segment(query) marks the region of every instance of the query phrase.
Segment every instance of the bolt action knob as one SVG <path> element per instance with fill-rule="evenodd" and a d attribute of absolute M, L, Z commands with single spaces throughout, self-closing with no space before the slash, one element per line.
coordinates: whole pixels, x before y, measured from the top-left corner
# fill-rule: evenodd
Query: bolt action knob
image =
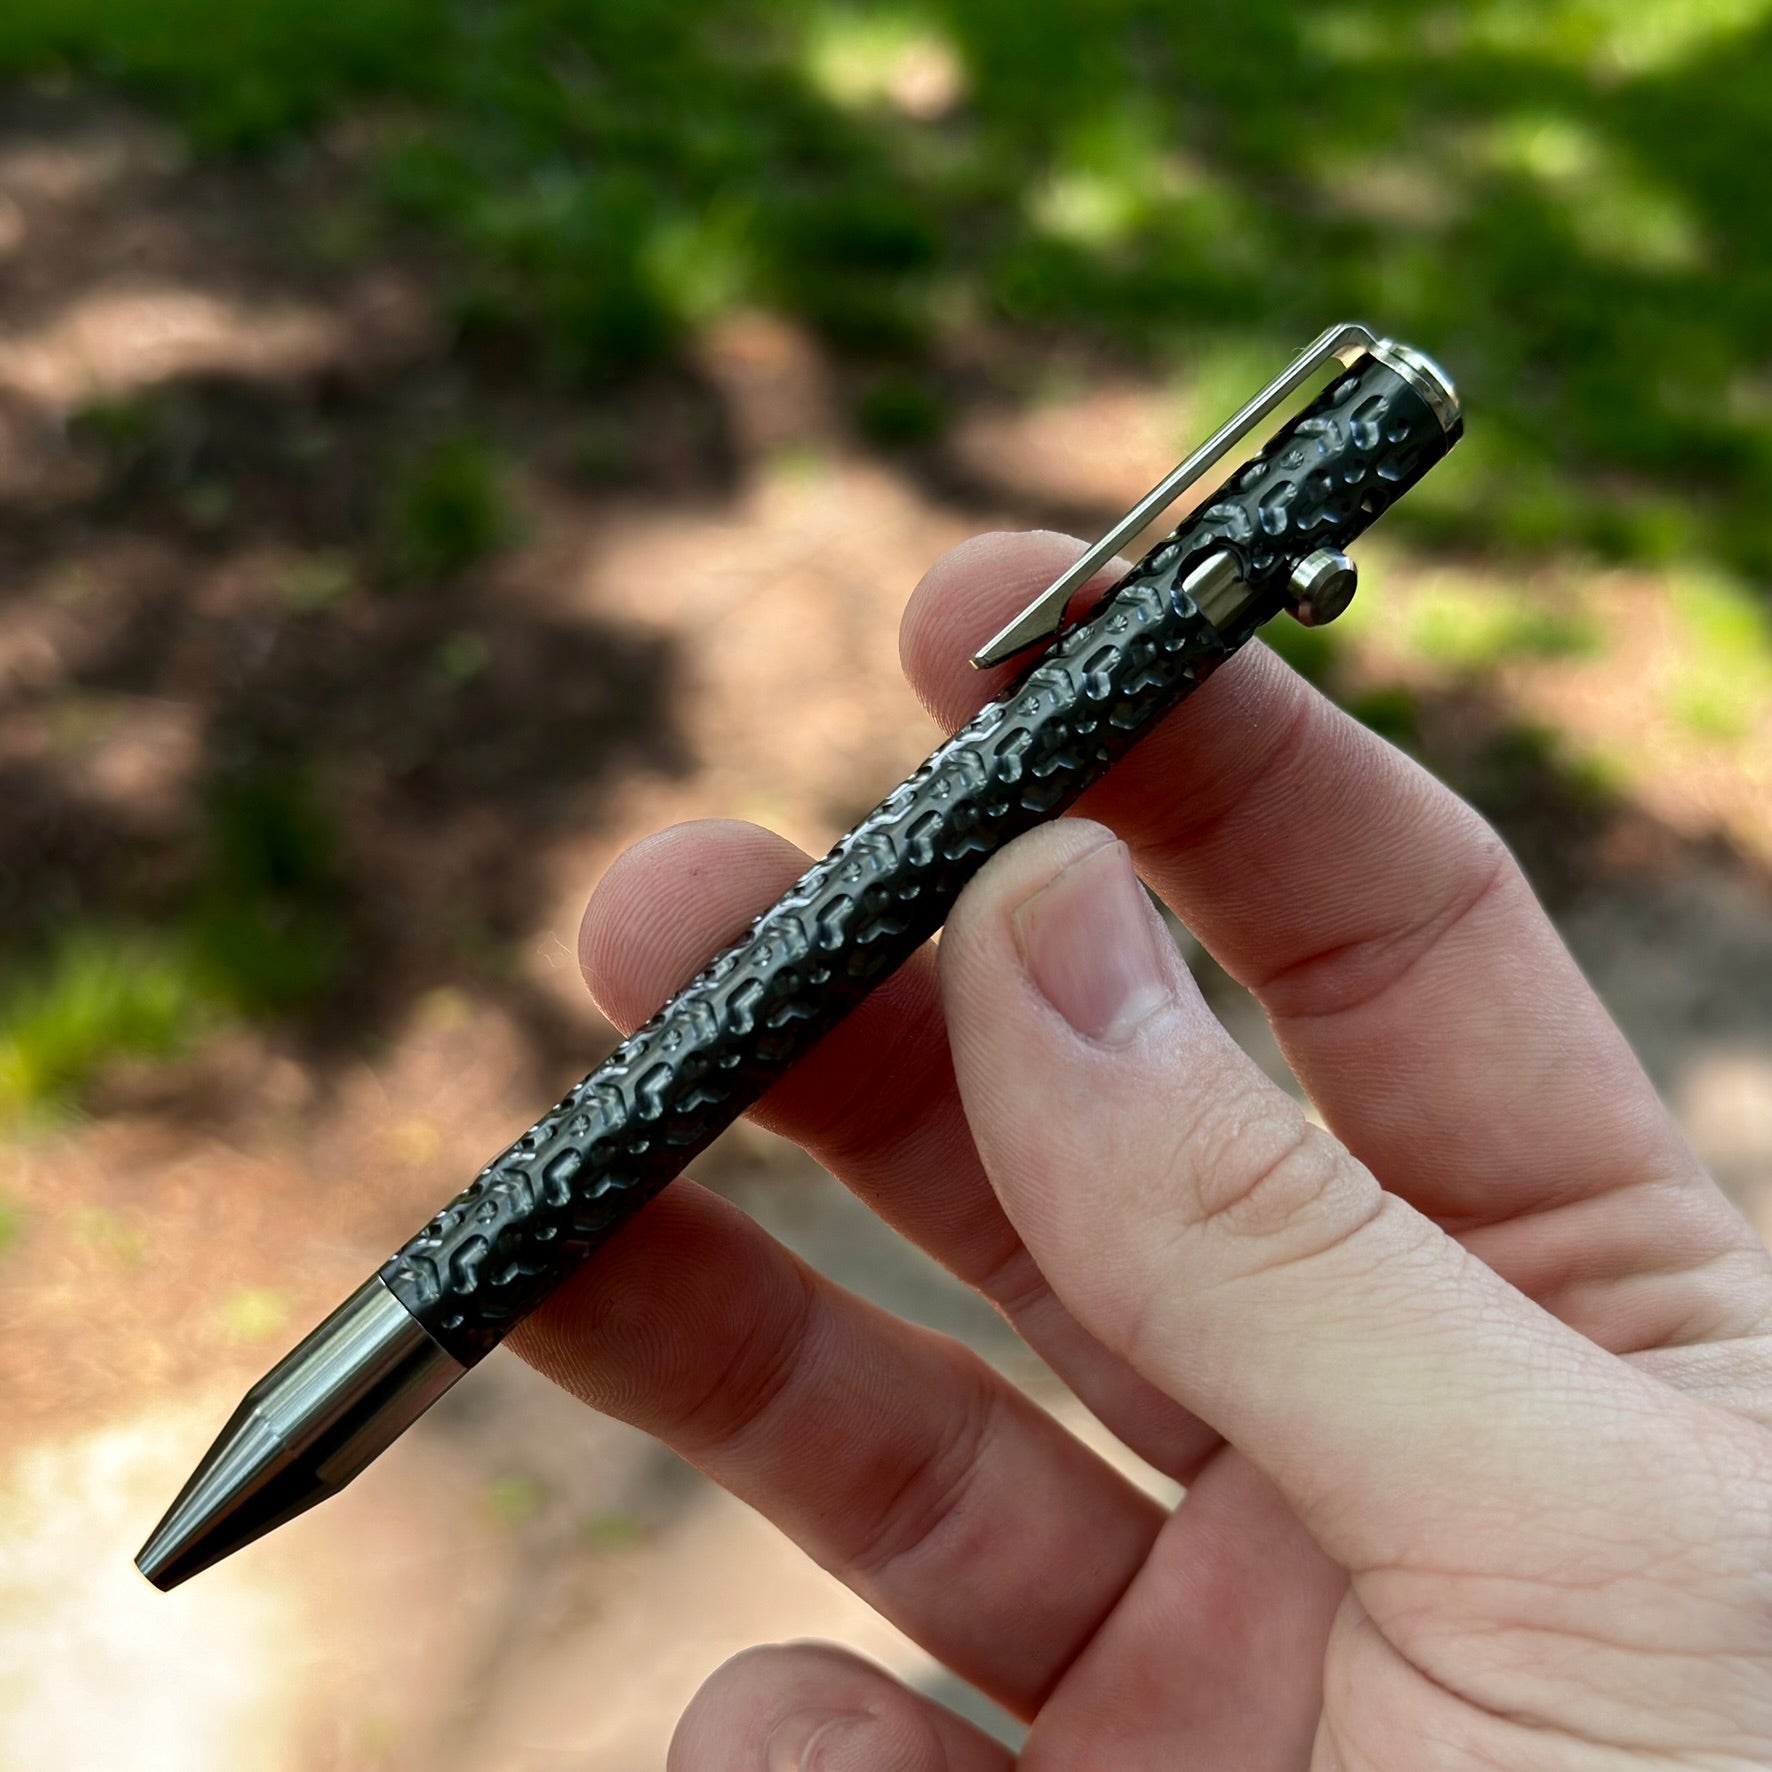
<path fill-rule="evenodd" d="M 1335 548 L 1323 548 L 1314 551 L 1299 562 L 1291 574 L 1289 585 L 1293 613 L 1302 626 L 1323 627 L 1344 613 L 1353 599 L 1358 583 L 1357 567 L 1347 555 Z"/>

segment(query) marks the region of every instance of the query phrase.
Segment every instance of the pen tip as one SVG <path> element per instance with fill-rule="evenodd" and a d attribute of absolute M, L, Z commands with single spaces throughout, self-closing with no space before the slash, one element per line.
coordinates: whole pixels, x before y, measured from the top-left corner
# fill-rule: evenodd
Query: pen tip
<path fill-rule="evenodd" d="M 169 1592 L 182 1578 L 171 1570 L 171 1546 L 164 1542 L 162 1533 L 156 1531 L 135 1558 L 135 1567 L 160 1592 Z"/>
<path fill-rule="evenodd" d="M 167 1591 L 311 1507 L 350 1480 L 463 1374 L 464 1368 L 443 1350 L 377 1277 L 372 1277 L 251 1389 L 139 1553 L 136 1566 L 155 1587 Z"/>
<path fill-rule="evenodd" d="M 166 1592 L 256 1538 L 320 1496 L 295 1493 L 307 1488 L 281 1441 L 250 1402 L 236 1412 L 136 1556 L 136 1567 L 156 1588 Z"/>

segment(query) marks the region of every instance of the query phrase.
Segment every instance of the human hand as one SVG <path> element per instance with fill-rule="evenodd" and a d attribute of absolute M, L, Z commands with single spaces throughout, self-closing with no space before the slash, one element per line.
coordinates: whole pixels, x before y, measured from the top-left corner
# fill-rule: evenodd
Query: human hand
<path fill-rule="evenodd" d="M 1456 798 L 1253 646 L 1217 674 L 1067 819 L 1011 844 L 966 891 L 935 954 L 920 954 L 771 1094 L 759 1112 L 1002 1311 L 1118 1437 L 1189 1490 L 1169 1516 L 963 1348 L 882 1314 L 811 1272 L 733 1208 L 686 1181 L 671 1187 L 512 1341 L 590 1404 L 644 1426 L 756 1506 L 940 1660 L 1032 1723 L 1023 1768 L 1523 1772 L 1772 1765 L 1772 1261 L 1696 1164 L 1496 837 Z M 1010 1753 L 870 1665 L 831 1649 L 754 1650 L 714 1674 L 679 1725 L 672 1772 L 1005 1772 Z M 588 909 L 581 951 L 593 992 L 618 1024 L 633 1026 L 800 873 L 806 858 L 757 828 L 718 822 L 663 832 L 617 862 Z M 936 565 L 906 612 L 904 661 L 921 694 L 951 726 L 1001 681 L 966 669 L 968 651 L 1078 550 L 1054 535 L 981 537 Z M 1205 1007 L 1132 876 L 1133 866 L 1261 1003 L 1330 1130 L 1319 1130 L 1236 1050 Z"/>

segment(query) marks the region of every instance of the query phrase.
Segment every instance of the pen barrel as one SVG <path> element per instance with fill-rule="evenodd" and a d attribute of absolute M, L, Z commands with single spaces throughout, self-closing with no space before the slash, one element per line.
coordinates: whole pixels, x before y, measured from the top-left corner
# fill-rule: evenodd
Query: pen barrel
<path fill-rule="evenodd" d="M 1317 548 L 1346 546 L 1443 456 L 1457 436 L 1409 376 L 1367 356 L 1357 362 L 1127 576 L 1092 616 L 1067 632 L 1021 680 L 942 746 L 726 950 L 480 1175 L 382 1268 L 380 1277 L 435 1340 L 465 1367 L 477 1362 L 937 929 L 965 884 L 993 852 L 1066 808 L 1285 603 L 1291 570 Z M 1249 592 L 1222 629 L 1207 620 L 1184 587 L 1189 572 L 1217 551 L 1233 553 Z"/>

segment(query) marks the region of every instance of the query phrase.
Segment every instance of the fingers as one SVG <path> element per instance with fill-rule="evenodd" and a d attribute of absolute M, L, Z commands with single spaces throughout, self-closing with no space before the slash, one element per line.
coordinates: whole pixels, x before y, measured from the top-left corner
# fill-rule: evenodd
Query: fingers
<path fill-rule="evenodd" d="M 667 1760 L 667 1772 L 1012 1772 L 1014 1757 L 950 1711 L 910 1691 L 880 1669 L 838 1649 L 811 1643 L 750 1650 L 725 1664 L 702 1686 L 678 1725 Z"/>
<path fill-rule="evenodd" d="M 1270 1477 L 1329 1555 L 1354 1570 L 1467 1555 L 1475 1521 L 1510 1521 L 1510 1569 L 1567 1555 L 1567 1519 L 1597 1517 L 1597 1498 L 1645 1462 L 1684 1460 L 1685 1406 L 1536 1307 L 1376 1181 L 1238 1052 L 1203 1003 L 1132 873 L 1126 850 L 1099 826 L 1067 820 L 1022 839 L 988 863 L 950 918 L 940 960 L 957 1076 L 986 1168 L 1033 1254 L 1079 1319 L 1146 1376 L 1196 1410 Z"/>
<path fill-rule="evenodd" d="M 1175 1766 L 1272 1770 L 1304 1767 L 1321 1707 L 1324 1641 L 1347 1586 L 1347 1575 L 1324 1556 L 1273 1487 L 1232 1449 L 1222 1447 L 1189 1490 L 1126 1595 L 1043 1708 L 1030 1741 L 1029 1765 L 1081 1768 L 1099 1763 L 1100 1743 L 1113 1742 L 1112 1772 L 1167 1772 Z M 1175 1644 L 1196 1645 L 1183 1674 L 1176 1666 Z"/>
<path fill-rule="evenodd" d="M 1161 1510 L 966 1349 L 880 1312 L 808 1269 L 734 1207 L 682 1180 L 655 1201 L 511 1338 L 517 1352 L 587 1403 L 652 1433 L 757 1509 L 931 1653 L 1014 1711 L 1030 1715 L 1131 1581 L 1161 1525 Z"/>
<path fill-rule="evenodd" d="M 1595 1337 L 1621 1349 L 1747 1331 L 1767 1312 L 1766 1260 L 1737 1214 L 1702 1177 L 1623 1040 L 1586 985 L 1499 840 L 1471 810 L 1402 755 L 1358 726 L 1258 646 L 1221 670 L 1085 799 L 1083 809 L 1127 838 L 1143 875 L 1230 971 L 1257 992 L 1297 1073 L 1345 1143 L 1386 1182 L 1433 1217 L 1471 1230 L 1485 1258 Z M 974 674 L 964 663 L 971 647 L 1079 551 L 1067 537 L 984 536 L 955 550 L 928 573 L 907 608 L 901 644 L 908 675 L 944 724 L 963 721 L 1008 673 Z M 1622 1213 L 1601 1198 L 1633 1190 L 1641 1201 Z"/>
<path fill-rule="evenodd" d="M 753 1117 L 798 1142 L 891 1224 L 992 1300 L 1114 1433 L 1152 1464 L 1184 1481 L 1217 1443 L 1217 1437 L 1099 1346 L 1055 1299 L 990 1190 L 955 1090 L 932 953 L 925 951 L 881 987 L 765 1098 Z M 809 859 L 774 833 L 732 821 L 708 821 L 661 832 L 621 856 L 597 888 L 585 916 L 579 945 L 586 978 L 604 1011 L 624 1030 L 634 1028 L 797 878 Z"/>

